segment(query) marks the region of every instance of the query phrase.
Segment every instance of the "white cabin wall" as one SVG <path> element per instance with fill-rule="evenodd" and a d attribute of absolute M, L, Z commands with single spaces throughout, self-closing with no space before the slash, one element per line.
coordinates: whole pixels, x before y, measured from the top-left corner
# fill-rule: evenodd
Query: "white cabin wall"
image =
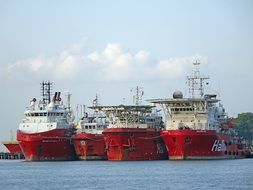
<path fill-rule="evenodd" d="M 166 130 L 178 130 L 180 126 L 188 127 L 191 129 L 202 130 L 206 130 L 208 129 L 207 120 L 207 115 L 205 114 L 197 114 L 195 119 L 195 114 L 191 113 L 183 113 L 181 112 L 177 114 L 172 114 L 172 116 L 171 116 L 168 114 L 166 118 Z"/>

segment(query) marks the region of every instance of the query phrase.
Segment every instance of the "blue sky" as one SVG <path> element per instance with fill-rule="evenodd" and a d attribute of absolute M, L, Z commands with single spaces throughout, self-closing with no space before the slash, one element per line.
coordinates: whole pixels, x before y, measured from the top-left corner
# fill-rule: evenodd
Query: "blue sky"
<path fill-rule="evenodd" d="M 143 99 L 166 97 L 170 96 L 176 89 L 187 93 L 186 75 L 191 73 L 191 62 L 196 59 L 202 61 L 201 69 L 211 77 L 209 90 L 219 94 L 227 111 L 231 116 L 235 116 L 239 113 L 253 111 L 253 89 L 251 84 L 253 80 L 253 2 L 249 0 L 215 0 L 211 1 L 201 0 L 186 1 L 182 0 L 174 1 L 166 0 L 146 1 L 142 0 L 116 1 L 111 0 L 105 1 L 88 0 L 84 1 L 8 1 L 0 0 L 0 85 L 1 89 L 0 100 L 2 109 L 1 114 L 1 127 L 0 140 L 9 140 L 9 130 L 15 131 L 31 98 L 35 96 L 39 98 L 39 85 L 42 80 L 53 80 L 55 90 L 70 90 L 73 95 L 73 108 L 78 104 L 90 105 L 97 92 L 102 104 L 120 104 L 125 97 L 127 103 L 131 103 L 131 96 L 130 89 L 138 85 L 143 87 L 145 93 Z"/>

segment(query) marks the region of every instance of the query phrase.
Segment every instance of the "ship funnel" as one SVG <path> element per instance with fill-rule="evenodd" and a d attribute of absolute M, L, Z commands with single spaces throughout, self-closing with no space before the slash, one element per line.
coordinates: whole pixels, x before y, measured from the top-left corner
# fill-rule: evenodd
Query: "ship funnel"
<path fill-rule="evenodd" d="M 61 101 L 61 100 L 60 96 L 61 92 L 58 92 L 57 96 L 57 100 L 60 101 Z"/>
<path fill-rule="evenodd" d="M 55 101 L 57 100 L 57 93 L 56 91 L 53 99 L 53 101 Z"/>

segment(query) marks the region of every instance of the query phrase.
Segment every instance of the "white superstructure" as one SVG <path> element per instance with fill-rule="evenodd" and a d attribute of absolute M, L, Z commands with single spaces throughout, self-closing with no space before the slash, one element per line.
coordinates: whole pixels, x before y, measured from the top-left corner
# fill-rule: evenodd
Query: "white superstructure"
<path fill-rule="evenodd" d="M 106 118 L 103 114 L 99 114 L 98 112 L 95 112 L 91 115 L 87 115 L 89 114 L 85 113 L 85 116 L 81 119 L 79 121 L 76 128 L 78 133 L 83 132 L 91 134 L 102 134 L 103 130 L 109 125 L 109 123 Z"/>
<path fill-rule="evenodd" d="M 99 111 L 104 112 L 110 124 L 109 124 L 108 128 L 151 128 L 160 129 L 162 122 L 162 116 L 158 114 L 159 113 L 153 111 L 154 106 L 144 105 L 121 105 L 117 106 L 101 106 L 91 107 L 91 108 Z"/>
<path fill-rule="evenodd" d="M 188 76 L 187 79 L 188 79 L 189 91 L 191 95 L 190 98 L 184 98 L 182 92 L 178 91 L 173 93 L 173 98 L 163 99 L 157 99 L 149 100 L 149 102 L 156 103 L 162 106 L 164 110 L 166 118 L 166 130 L 190 129 L 197 130 L 214 130 L 219 131 L 221 130 L 221 126 L 226 124 L 228 118 L 224 108 L 219 102 L 220 100 L 216 99 L 216 95 L 212 94 L 204 94 L 204 81 L 210 78 L 209 77 L 201 76 L 198 67 L 200 63 L 194 63 L 195 69 L 192 76 Z"/>
<path fill-rule="evenodd" d="M 51 82 L 44 82 L 40 85 L 42 85 L 42 100 L 38 101 L 34 97 L 29 106 L 24 113 L 25 117 L 19 125 L 19 130 L 26 133 L 37 133 L 49 131 L 55 129 L 66 129 L 72 127 L 73 122 L 74 118 L 72 111 L 70 107 L 70 103 L 68 101 L 68 107 L 64 106 L 60 96 L 60 92 L 56 92 L 54 96 L 52 102 L 50 97 L 51 93 Z M 67 96 L 70 101 L 70 95 L 68 92 Z"/>

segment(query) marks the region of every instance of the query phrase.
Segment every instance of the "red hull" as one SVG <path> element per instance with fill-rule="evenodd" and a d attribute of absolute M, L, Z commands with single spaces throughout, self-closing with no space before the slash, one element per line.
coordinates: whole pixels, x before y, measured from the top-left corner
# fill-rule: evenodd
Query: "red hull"
<path fill-rule="evenodd" d="M 74 146 L 76 154 L 80 160 L 106 160 L 107 158 L 106 152 L 105 149 L 105 144 L 104 139 L 102 134 L 92 134 L 84 133 L 85 132 L 77 134 L 76 134 L 72 136 L 72 139 Z"/>
<path fill-rule="evenodd" d="M 29 161 L 57 161 L 74 160 L 75 158 L 74 148 L 72 144 L 71 143 L 70 135 L 71 131 L 67 129 L 57 129 L 53 130 L 44 132 L 31 134 L 24 133 L 18 129 L 17 134 L 17 139 L 24 155 L 26 160 Z"/>
<path fill-rule="evenodd" d="M 22 151 L 18 143 L 19 142 L 14 141 L 10 141 L 8 142 L 2 142 L 8 150 L 9 150 L 10 154 L 17 154 L 22 153 Z"/>
<path fill-rule="evenodd" d="M 106 128 L 103 133 L 105 140 L 108 160 L 159 160 L 167 158 L 167 153 L 163 142 L 158 132 L 152 129 L 127 128 Z"/>
<path fill-rule="evenodd" d="M 234 143 L 231 137 L 227 135 L 218 133 L 216 131 L 212 130 L 200 131 L 202 130 L 166 130 L 160 132 L 162 138 L 165 143 L 168 153 L 169 159 L 173 160 L 196 159 L 221 159 L 240 158 L 244 158 L 248 152 L 246 149 L 243 149 L 242 144 Z"/>

